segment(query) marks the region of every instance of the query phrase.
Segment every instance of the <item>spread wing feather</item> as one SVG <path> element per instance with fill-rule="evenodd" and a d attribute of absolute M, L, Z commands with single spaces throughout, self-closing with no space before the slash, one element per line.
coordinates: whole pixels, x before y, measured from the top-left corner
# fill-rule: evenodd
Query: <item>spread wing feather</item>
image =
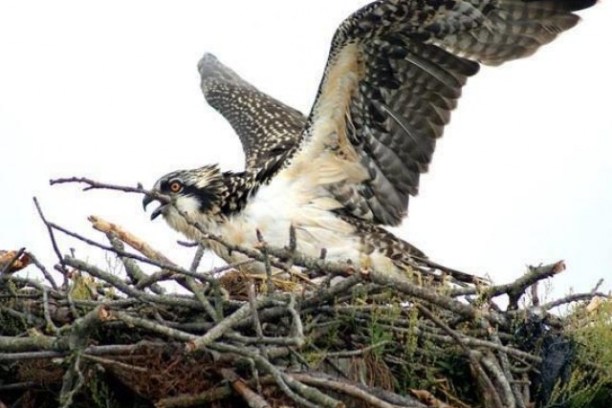
<path fill-rule="evenodd" d="M 303 114 L 262 92 L 244 80 L 232 70 L 219 62 L 217 58 L 211 54 L 205 54 L 197 66 L 201 77 L 201 88 L 207 102 L 228 120 L 240 139 L 244 150 L 247 171 L 264 167 L 269 160 L 278 158 L 296 147 L 306 120 Z"/>
<path fill-rule="evenodd" d="M 595 0 L 382 0 L 366 6 L 344 21 L 334 36 L 327 67 L 298 149 L 287 168 L 293 175 L 304 174 L 331 194 L 348 214 L 377 223 L 395 225 L 400 223 L 407 209 L 409 197 L 417 194 L 420 175 L 427 170 L 435 148 L 436 140 L 441 136 L 468 78 L 478 72 L 479 64 L 498 65 L 506 61 L 527 56 L 577 23 L 578 17 L 571 12 L 594 5 Z"/>

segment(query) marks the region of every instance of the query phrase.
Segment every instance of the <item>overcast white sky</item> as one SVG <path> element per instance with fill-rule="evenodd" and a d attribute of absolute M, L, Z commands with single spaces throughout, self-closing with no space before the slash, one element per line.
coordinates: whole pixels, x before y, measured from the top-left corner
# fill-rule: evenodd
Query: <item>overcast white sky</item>
<path fill-rule="evenodd" d="M 66 176 L 86 176 L 112 183 L 134 185 L 139 181 L 148 186 L 168 171 L 219 161 L 225 169 L 240 169 L 243 159 L 238 140 L 224 120 L 203 102 L 195 63 L 208 50 L 263 90 L 305 112 L 310 108 L 326 58 L 331 35 L 344 17 L 368 2 L 363 0 L 253 1 L 210 2 L 198 1 L 0 1 L 0 249 L 15 249 L 24 246 L 50 263 L 54 261 L 46 232 L 36 215 L 31 198 L 38 196 L 49 218 L 69 228 L 102 239 L 88 227 L 86 216 L 94 213 L 121 224 L 181 261 L 190 258 L 191 252 L 174 245 L 179 236 L 161 221 L 151 223 L 141 208 L 141 197 L 106 191 L 82 193 L 75 186 L 49 187 L 48 179 Z M 526 265 L 566 260 L 569 269 L 556 285 L 558 291 L 587 290 L 602 276 L 612 282 L 612 53 L 612 2 L 606 1 L 582 13 L 585 21 L 531 58 L 493 69 L 485 69 L 468 84 L 451 123 L 437 149 L 429 175 L 422 178 L 420 196 L 412 200 L 407 221 L 396 232 L 428 253 L 434 260 L 473 273 L 488 274 L 501 283 L 523 274 Z M 95 258 L 94 254 L 79 248 L 81 256 Z M 62 239 L 64 251 L 75 243 Z"/>

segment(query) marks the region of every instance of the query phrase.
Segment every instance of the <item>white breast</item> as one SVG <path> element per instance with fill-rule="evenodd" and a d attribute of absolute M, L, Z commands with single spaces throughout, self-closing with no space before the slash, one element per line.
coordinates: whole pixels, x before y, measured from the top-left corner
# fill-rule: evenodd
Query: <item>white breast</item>
<path fill-rule="evenodd" d="M 307 177 L 293 178 L 287 171 L 282 171 L 267 185 L 260 187 L 256 194 L 239 214 L 232 217 L 226 222 L 218 226 L 218 233 L 230 242 L 239 245 L 253 246 L 257 244 L 256 230 L 259 230 L 268 244 L 277 247 L 283 247 L 289 245 L 289 232 L 291 224 L 295 227 L 298 250 L 308 256 L 318 257 L 324 247 L 327 251 L 327 259 L 332 260 L 359 262 L 359 238 L 355 235 L 353 226 L 337 217 L 331 210 L 340 207 L 338 202 L 330 198 L 327 192 L 316 183 L 308 182 Z"/>

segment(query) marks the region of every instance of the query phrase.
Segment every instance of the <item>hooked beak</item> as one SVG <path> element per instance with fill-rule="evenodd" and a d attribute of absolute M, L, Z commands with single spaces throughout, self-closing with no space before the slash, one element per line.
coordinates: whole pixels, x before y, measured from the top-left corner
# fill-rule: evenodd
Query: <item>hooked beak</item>
<path fill-rule="evenodd" d="M 151 214 L 151 220 L 155 220 L 159 215 L 161 215 L 166 205 L 162 203 L 160 203 L 160 204 Z M 145 196 L 142 202 L 144 211 L 146 211 L 147 206 L 154 201 L 158 201 L 153 197 L 149 195 Z"/>

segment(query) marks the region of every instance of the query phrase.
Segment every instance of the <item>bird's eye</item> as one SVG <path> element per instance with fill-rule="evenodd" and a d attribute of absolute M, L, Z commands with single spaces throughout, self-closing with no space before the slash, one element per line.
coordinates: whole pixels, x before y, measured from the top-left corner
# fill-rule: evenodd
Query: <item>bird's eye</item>
<path fill-rule="evenodd" d="M 173 180 L 175 181 L 170 182 L 169 187 L 170 191 L 174 193 L 176 193 L 180 192 L 183 188 L 183 186 L 181 182 L 177 180 Z"/>

